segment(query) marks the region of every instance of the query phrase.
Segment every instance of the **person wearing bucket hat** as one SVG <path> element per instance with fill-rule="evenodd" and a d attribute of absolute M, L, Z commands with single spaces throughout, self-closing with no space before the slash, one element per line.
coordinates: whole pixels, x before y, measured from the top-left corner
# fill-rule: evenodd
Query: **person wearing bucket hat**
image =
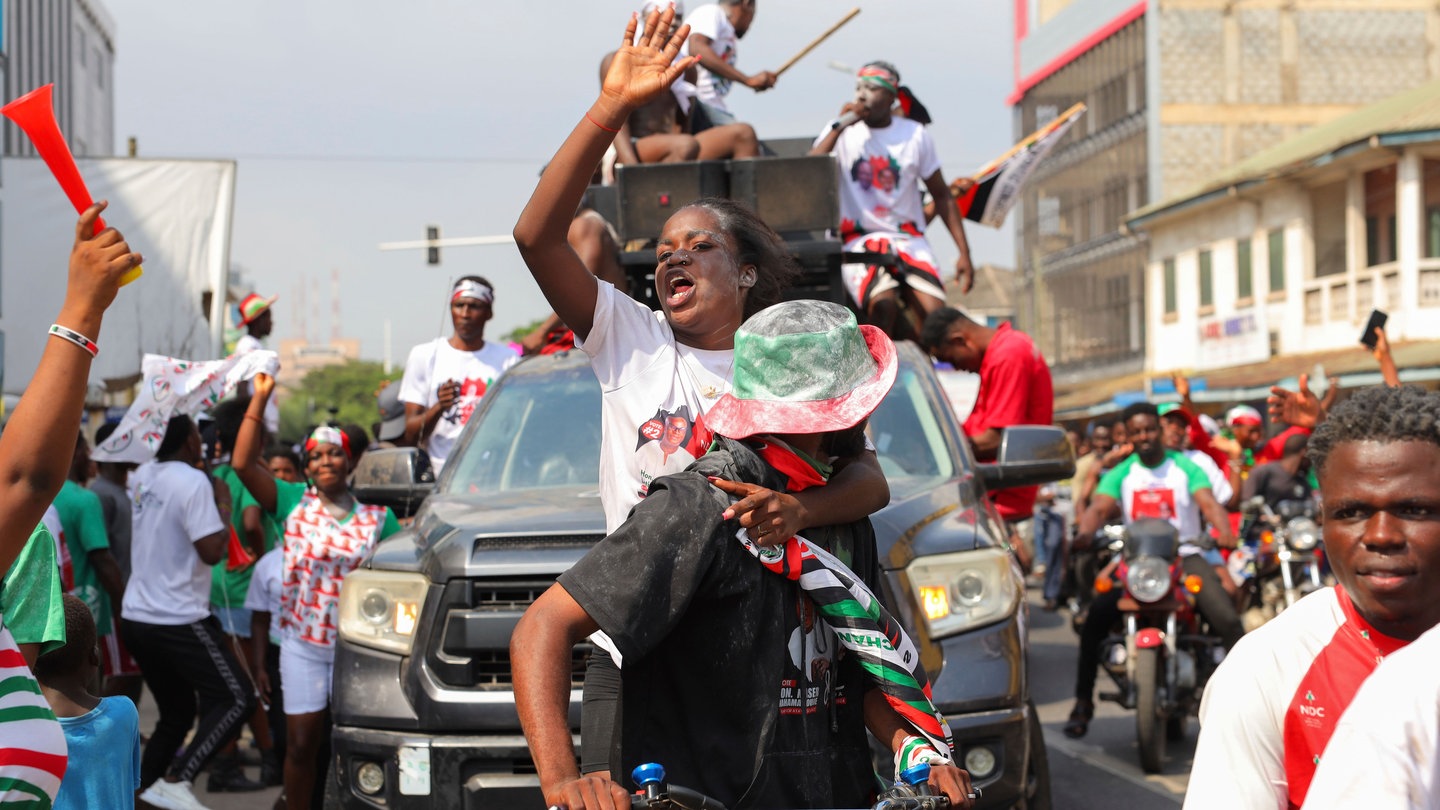
<path fill-rule="evenodd" d="M 704 450 L 694 435 L 681 451 L 660 454 L 652 444 L 663 436 L 665 416 L 685 412 L 693 423 L 732 386 L 735 332 L 745 318 L 779 301 L 799 271 L 780 237 L 749 209 L 728 199 L 706 198 L 684 206 L 669 218 L 656 243 L 655 295 L 659 312 L 594 277 L 567 242 L 568 229 L 593 172 L 628 114 L 668 90 L 692 60 L 675 59 L 689 29 L 670 30 L 674 14 L 667 8 L 631 23 L 605 77 L 603 91 L 550 162 L 513 230 L 518 249 L 553 309 L 573 331 L 602 387 L 601 500 L 609 532 L 619 527 L 656 478 L 681 470 Z M 732 510 L 753 539 L 763 531 L 782 538 L 814 525 L 849 522 L 868 515 L 889 503 L 889 489 L 875 453 L 866 449 L 848 461 L 826 487 L 794 493 L 749 484 Z M 618 674 L 604 638 L 595 639 L 599 647 L 586 663 L 583 771 L 605 771 L 609 766 L 609 738 Z"/>
<path fill-rule="evenodd" d="M 233 354 L 247 354 L 264 348 L 263 340 L 273 332 L 273 304 L 278 300 L 278 296 L 265 297 L 252 292 L 241 300 L 237 308 L 239 319 L 238 326 L 244 329 L 245 333 L 236 342 Z M 272 435 L 278 434 L 280 417 L 278 403 L 272 399 L 264 415 L 266 427 Z M 252 392 L 249 383 L 243 383 L 238 393 L 242 395 L 248 395 Z"/>
<path fill-rule="evenodd" d="M 855 453 L 871 413 L 894 383 L 898 365 L 893 343 L 876 327 L 858 326 L 852 313 L 838 304 L 795 300 L 770 307 L 747 320 L 735 336 L 735 384 L 701 420 L 714 432 L 710 450 L 684 471 L 659 478 L 621 526 L 594 547 L 532 605 L 514 631 L 511 651 L 517 706 L 548 804 L 573 808 L 606 807 L 625 790 L 602 775 L 580 776 L 567 721 L 570 649 L 575 642 L 602 629 L 624 655 L 619 761 L 622 771 L 646 761 L 664 761 L 668 777 L 732 807 L 849 807 L 869 804 L 872 789 L 865 731 L 867 727 L 905 763 L 931 761 L 933 783 L 959 807 L 968 807 L 969 776 L 945 759 L 949 731 L 928 706 L 928 682 L 904 632 L 890 636 L 892 658 L 870 660 L 844 640 L 870 632 L 837 617 L 872 612 L 887 621 L 878 601 L 863 601 L 879 582 L 879 562 L 869 518 L 811 529 L 776 549 L 757 546 L 729 509 L 733 497 L 717 485 L 722 480 L 793 490 L 824 487 L 836 459 Z M 866 676 L 893 666 L 907 672 L 901 680 Z M 829 599 L 812 585 L 817 580 L 831 586 Z"/>
<path fill-rule="evenodd" d="M 271 307 L 278 300 L 278 296 L 271 296 L 267 298 L 255 293 L 251 293 L 245 296 L 238 305 L 239 325 L 246 330 L 246 334 L 237 342 L 236 351 L 241 353 L 261 348 L 260 341 L 271 334 L 273 330 L 273 316 Z"/>
<path fill-rule="evenodd" d="M 323 425 L 315 429 L 304 444 L 307 482 L 292 483 L 276 479 L 262 455 L 263 432 L 255 424 L 274 387 L 274 379 L 263 373 L 254 378 L 256 392 L 245 415 L 235 445 L 232 463 L 237 475 L 263 511 L 283 528 L 282 596 L 279 614 L 281 684 L 286 715 L 284 782 L 288 808 L 311 807 L 316 786 L 317 758 L 329 737 L 328 715 L 339 617 L 339 594 L 346 576 L 385 538 L 399 530 L 398 521 L 390 508 L 359 503 L 349 491 L 348 478 L 354 457 L 361 451 L 341 428 Z M 266 660 L 254 661 L 256 671 L 265 671 Z M 257 657 L 264 655 L 265 645 L 252 646 Z"/>

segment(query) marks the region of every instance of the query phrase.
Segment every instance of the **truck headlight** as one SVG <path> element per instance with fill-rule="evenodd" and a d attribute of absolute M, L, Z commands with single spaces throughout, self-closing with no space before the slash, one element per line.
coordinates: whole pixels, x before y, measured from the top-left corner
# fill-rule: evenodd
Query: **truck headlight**
<path fill-rule="evenodd" d="M 1171 592 L 1171 575 L 1169 562 L 1160 558 L 1151 556 L 1143 556 L 1130 562 L 1126 576 L 1126 587 L 1130 594 L 1138 601 L 1150 603 L 1158 601 Z"/>
<path fill-rule="evenodd" d="M 1018 605 L 1020 590 L 1013 573 L 1009 553 L 1000 549 L 989 548 L 970 551 L 949 553 L 917 558 L 906 567 L 906 574 L 932 639 L 947 636 L 999 621 L 1012 614 Z"/>
<path fill-rule="evenodd" d="M 355 644 L 407 655 L 411 652 L 420 611 L 430 582 L 420 574 L 374 570 L 359 568 L 347 575 L 341 589 L 339 604 L 339 633 L 342 638 Z"/>

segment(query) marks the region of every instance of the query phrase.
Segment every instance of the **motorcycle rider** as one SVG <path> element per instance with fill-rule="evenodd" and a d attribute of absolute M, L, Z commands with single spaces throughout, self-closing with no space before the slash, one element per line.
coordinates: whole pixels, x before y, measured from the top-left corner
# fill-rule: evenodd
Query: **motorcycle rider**
<path fill-rule="evenodd" d="M 1295 808 L 1303 804 L 1322 752 L 1358 689 L 1385 656 L 1403 647 L 1440 622 L 1440 474 L 1440 395 L 1413 387 L 1375 386 L 1361 390 L 1339 405 L 1311 436 L 1307 454 L 1320 480 L 1324 542 L 1338 585 L 1310 594 L 1241 641 L 1209 679 L 1200 709 L 1201 729 L 1185 804 L 1186 808 Z"/>
<path fill-rule="evenodd" d="M 1095 420 L 1091 422 L 1087 429 L 1087 437 L 1090 448 L 1089 452 L 1079 456 L 1076 461 L 1075 472 L 1072 478 L 1072 495 L 1077 512 L 1083 512 L 1087 504 L 1082 499 L 1081 486 L 1088 480 L 1091 469 L 1102 461 L 1114 445 L 1112 434 L 1112 425 L 1110 421 Z"/>
<path fill-rule="evenodd" d="M 1072 623 L 1078 633 L 1094 596 L 1093 583 L 1101 567 L 1099 553 L 1088 545 L 1078 547 L 1073 540 L 1073 533 L 1078 532 L 1078 517 L 1087 510 L 1101 478 L 1133 452 L 1133 446 L 1127 441 L 1123 416 L 1113 415 L 1105 418 L 1097 424 L 1092 435 L 1094 461 L 1086 465 L 1082 473 L 1081 464 L 1077 461 L 1076 474 L 1072 480 L 1072 489 L 1076 519 L 1072 526 L 1072 538 L 1066 557 L 1066 584 L 1062 590 L 1063 597 L 1072 609 Z"/>
<path fill-rule="evenodd" d="M 1306 457 L 1309 435 L 1301 433 L 1292 435 L 1286 439 L 1281 459 L 1256 466 L 1244 482 L 1241 493 L 1242 503 L 1258 495 L 1263 496 L 1266 504 L 1273 510 L 1277 509 L 1281 501 L 1308 501 L 1312 498 L 1311 467 Z"/>
<path fill-rule="evenodd" d="M 1208 478 L 1198 465 L 1162 443 L 1158 408 L 1148 401 L 1128 406 L 1123 413 L 1127 436 L 1136 450 L 1102 478 L 1092 502 L 1080 519 L 1076 545 L 1088 549 L 1097 530 L 1118 511 L 1127 525 L 1140 518 L 1165 518 L 1180 532 L 1181 544 L 1179 551 L 1184 573 L 1201 577 L 1202 587 L 1196 597 L 1198 609 L 1228 649 L 1243 635 L 1243 625 L 1211 564 L 1193 541 L 1201 535 L 1201 515 L 1219 532 L 1219 546 L 1234 549 L 1236 542 L 1225 511 L 1215 497 Z M 1118 605 L 1124 589 L 1114 589 L 1093 599 L 1082 629 L 1076 679 L 1076 702 L 1063 732 L 1074 739 L 1085 735 L 1094 710 L 1093 696 L 1096 673 L 1103 641 L 1121 617 Z"/>
<path fill-rule="evenodd" d="M 1221 469 L 1210 455 L 1192 447 L 1189 441 L 1189 432 L 1192 419 L 1186 409 L 1173 402 L 1158 406 L 1157 411 L 1161 417 L 1162 439 L 1167 450 L 1180 453 L 1204 471 L 1216 500 L 1228 510 L 1234 505 L 1237 493 L 1225 472 Z"/>

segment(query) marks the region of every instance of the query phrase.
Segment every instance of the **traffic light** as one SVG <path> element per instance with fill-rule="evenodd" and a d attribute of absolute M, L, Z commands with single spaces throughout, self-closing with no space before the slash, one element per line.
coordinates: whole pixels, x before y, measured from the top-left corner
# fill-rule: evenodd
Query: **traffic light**
<path fill-rule="evenodd" d="M 433 244 L 427 248 L 427 265 L 440 265 L 440 250 L 438 245 Z M 437 226 L 426 226 L 426 240 L 433 243 L 440 239 L 440 228 Z"/>

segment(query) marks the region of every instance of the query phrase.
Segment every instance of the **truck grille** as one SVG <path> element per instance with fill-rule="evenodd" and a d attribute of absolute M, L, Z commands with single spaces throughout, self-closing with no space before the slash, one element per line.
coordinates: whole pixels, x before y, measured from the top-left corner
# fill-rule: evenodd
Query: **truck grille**
<path fill-rule="evenodd" d="M 472 548 L 477 551 L 502 549 L 509 550 L 528 548 L 589 548 L 603 538 L 604 534 L 571 534 L 567 535 L 552 535 L 481 537 L 476 538 Z"/>
<path fill-rule="evenodd" d="M 451 687 L 483 691 L 512 689 L 513 680 L 509 646 L 514 626 L 528 607 L 555 582 L 553 578 L 518 577 L 456 580 L 448 584 L 442 597 L 437 620 L 433 625 L 426 655 L 429 667 L 441 682 Z M 571 657 L 571 688 L 579 689 L 583 683 L 586 664 L 593 647 L 583 642 L 573 650 Z"/>
<path fill-rule="evenodd" d="M 479 654 L 474 657 L 474 663 L 477 682 L 472 686 L 479 688 L 511 687 L 513 683 L 511 664 L 508 652 L 489 652 Z M 576 647 L 571 656 L 571 681 L 572 689 L 579 689 L 583 684 L 585 669 L 592 647 L 587 643 Z"/>

